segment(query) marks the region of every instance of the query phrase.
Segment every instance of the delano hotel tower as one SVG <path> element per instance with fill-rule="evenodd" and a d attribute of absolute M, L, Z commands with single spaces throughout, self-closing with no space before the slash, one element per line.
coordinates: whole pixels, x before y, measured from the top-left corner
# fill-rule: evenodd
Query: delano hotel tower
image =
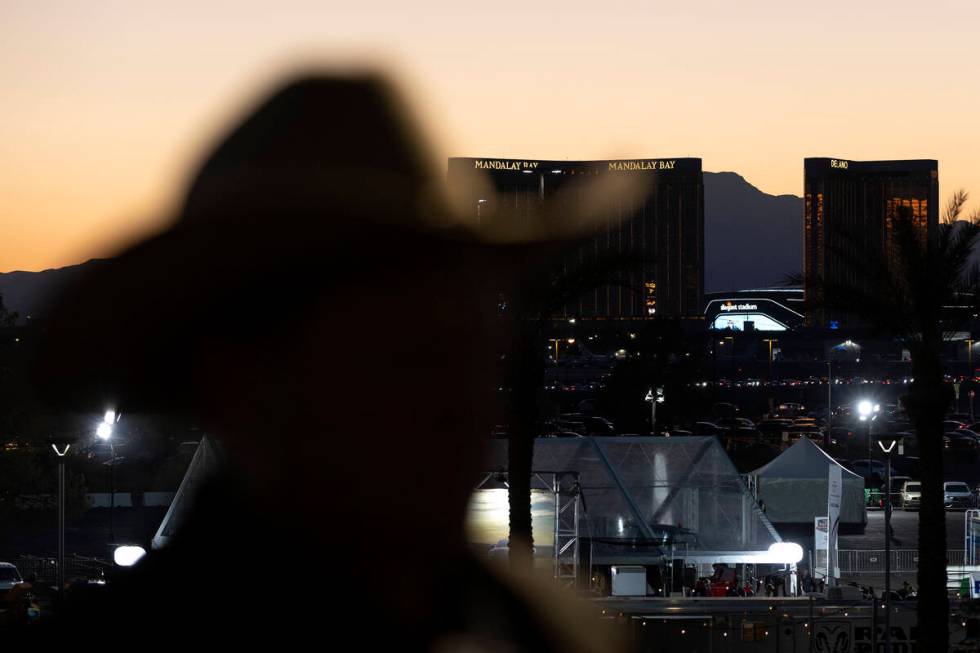
<path fill-rule="evenodd" d="M 809 326 L 855 326 L 846 316 L 819 306 L 816 281 L 821 278 L 833 283 L 862 284 L 860 273 L 845 262 L 886 256 L 893 233 L 893 221 L 904 212 L 910 216 L 916 228 L 929 238 L 938 230 L 938 161 L 932 160 L 861 161 L 825 158 L 808 158 L 804 160 L 805 182 L 805 293 L 808 305 L 806 321 Z M 810 305 L 811 300 L 816 300 L 816 306 Z"/>

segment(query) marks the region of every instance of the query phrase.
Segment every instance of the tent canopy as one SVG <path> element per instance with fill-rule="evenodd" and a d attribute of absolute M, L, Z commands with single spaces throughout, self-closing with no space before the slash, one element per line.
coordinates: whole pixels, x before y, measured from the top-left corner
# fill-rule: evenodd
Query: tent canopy
<path fill-rule="evenodd" d="M 860 476 L 843 467 L 808 438 L 802 438 L 767 464 L 751 473 L 756 478 L 783 478 L 816 479 L 827 480 L 830 466 L 836 466 L 841 468 L 842 479 L 863 480 Z"/>
<path fill-rule="evenodd" d="M 864 493 L 864 479 L 841 466 L 809 439 L 803 438 L 769 463 L 750 474 L 758 496 L 765 504 L 767 517 L 774 523 L 805 523 L 812 524 L 815 517 L 827 515 L 829 470 L 834 466 L 841 468 L 842 490 L 840 519 L 842 523 L 863 525 L 867 523 Z"/>
<path fill-rule="evenodd" d="M 186 516 L 193 507 L 194 498 L 201 485 L 214 473 L 223 456 L 220 449 L 210 436 L 204 435 L 201 439 L 175 496 L 151 543 L 153 549 L 158 549 L 167 546 L 186 520 Z"/>
<path fill-rule="evenodd" d="M 760 509 L 724 450 L 714 437 L 668 437 L 625 436 L 621 437 L 537 438 L 534 443 L 533 472 L 574 472 L 578 474 L 583 514 L 578 535 L 610 543 L 653 539 L 682 543 L 685 551 L 724 551 L 749 552 L 766 551 L 781 538 Z M 491 470 L 507 470 L 507 440 L 493 440 Z"/>

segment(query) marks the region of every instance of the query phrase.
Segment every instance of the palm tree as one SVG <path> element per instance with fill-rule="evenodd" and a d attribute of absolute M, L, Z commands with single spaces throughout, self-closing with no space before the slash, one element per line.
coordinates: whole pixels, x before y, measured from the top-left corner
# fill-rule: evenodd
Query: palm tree
<path fill-rule="evenodd" d="M 861 247 L 827 246 L 840 262 L 856 271 L 857 284 L 816 279 L 817 302 L 851 315 L 877 332 L 895 337 L 910 353 L 913 378 L 907 397 L 906 410 L 913 425 L 920 451 L 922 496 L 919 516 L 918 625 L 920 647 L 925 646 L 930 650 L 946 650 L 948 643 L 948 605 L 946 585 L 946 537 L 943 498 L 943 419 L 952 398 L 952 390 L 945 384 L 941 356 L 943 345 L 955 331 L 962 329 L 977 314 L 980 295 L 980 274 L 970 258 L 980 238 L 980 212 L 974 211 L 966 222 L 959 219 L 968 196 L 965 191 L 957 191 L 949 201 L 938 229 L 930 235 L 907 210 L 896 215 L 885 256 L 860 258 Z M 843 240 L 853 244 L 861 235 L 848 233 Z"/>
<path fill-rule="evenodd" d="M 570 255 L 578 245 L 571 243 L 564 246 L 556 246 L 531 269 L 520 291 L 507 300 L 513 340 L 507 356 L 506 374 L 507 386 L 510 390 L 510 422 L 508 456 L 509 510 L 509 554 L 512 569 L 519 574 L 529 572 L 533 565 L 533 540 L 531 506 L 531 482 L 534 442 L 537 432 L 540 392 L 544 384 L 546 340 L 548 326 L 568 303 L 591 290 L 605 286 L 615 286 L 639 291 L 641 285 L 631 278 L 641 258 L 632 254 L 604 255 L 574 264 Z"/>
<path fill-rule="evenodd" d="M 18 317 L 18 313 L 7 309 L 4 303 L 2 294 L 0 297 L 0 327 L 9 327 L 14 326 Z"/>

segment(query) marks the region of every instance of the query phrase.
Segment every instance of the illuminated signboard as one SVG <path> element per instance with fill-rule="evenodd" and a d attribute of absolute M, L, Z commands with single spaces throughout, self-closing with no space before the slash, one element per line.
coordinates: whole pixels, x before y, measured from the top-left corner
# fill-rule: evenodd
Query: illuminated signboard
<path fill-rule="evenodd" d="M 539 161 L 522 161 L 500 160 L 490 160 L 478 159 L 474 161 L 474 168 L 479 169 L 504 170 L 533 170 L 537 169 L 539 165 Z"/>
<path fill-rule="evenodd" d="M 642 159 L 638 160 L 618 160 L 606 162 L 608 171 L 630 171 L 675 170 L 677 165 L 677 159 Z M 473 159 L 473 167 L 480 170 L 519 171 L 537 171 L 541 166 L 541 161 L 498 159 Z M 603 162 L 591 162 L 595 164 L 600 164 Z"/>
<path fill-rule="evenodd" d="M 735 304 L 731 302 L 727 302 L 719 307 L 723 312 L 738 311 L 754 311 L 758 310 L 758 306 L 755 304 L 750 304 L 746 303 L 742 304 Z"/>
<path fill-rule="evenodd" d="M 656 312 L 656 305 L 657 301 L 656 296 L 656 290 L 657 286 L 656 282 L 650 281 L 644 283 L 646 292 L 645 304 L 648 315 L 654 315 Z"/>
<path fill-rule="evenodd" d="M 608 162 L 608 170 L 616 171 L 653 170 L 673 170 L 676 164 L 676 160 L 629 160 L 627 161 L 612 161 Z"/>
<path fill-rule="evenodd" d="M 848 169 L 848 161 L 844 160 L 831 159 L 830 164 L 831 162 L 831 168 L 840 169 Z"/>

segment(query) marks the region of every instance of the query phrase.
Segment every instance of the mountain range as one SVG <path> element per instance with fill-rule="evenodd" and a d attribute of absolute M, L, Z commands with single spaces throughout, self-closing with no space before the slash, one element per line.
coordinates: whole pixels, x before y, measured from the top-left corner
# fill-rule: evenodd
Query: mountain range
<path fill-rule="evenodd" d="M 774 196 L 763 192 L 734 172 L 704 172 L 705 219 L 705 291 L 712 292 L 765 287 L 783 284 L 786 277 L 803 271 L 803 198 L 791 195 Z M 17 271 L 0 274 L 0 296 L 8 309 L 18 312 L 22 321 L 28 316 L 44 315 L 44 305 L 88 269 L 103 264 L 105 260 L 95 259 L 84 263 L 36 272 Z"/>

